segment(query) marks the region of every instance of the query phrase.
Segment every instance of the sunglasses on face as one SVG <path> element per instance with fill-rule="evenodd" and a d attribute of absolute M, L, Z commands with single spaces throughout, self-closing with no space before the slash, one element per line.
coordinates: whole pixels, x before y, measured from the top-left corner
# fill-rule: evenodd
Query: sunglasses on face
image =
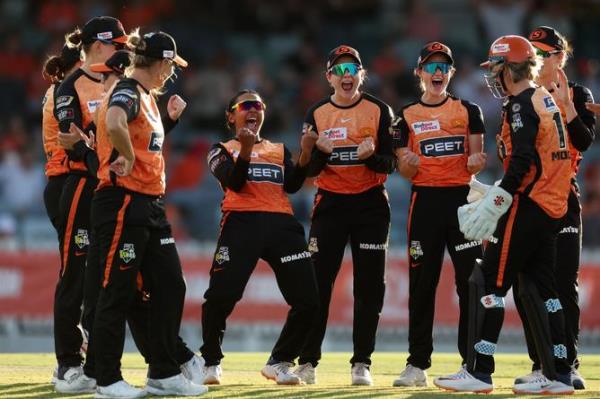
<path fill-rule="evenodd" d="M 231 111 L 248 111 L 252 109 L 254 109 L 258 111 L 262 111 L 266 110 L 266 106 L 262 101 L 256 100 L 245 100 L 235 104 L 231 107 Z"/>
<path fill-rule="evenodd" d="M 347 73 L 348 73 L 352 76 L 354 76 L 358 74 L 358 73 L 362 68 L 359 64 L 353 63 L 340 63 L 342 64 L 337 64 L 332 66 L 328 71 L 337 76 L 343 76 Z"/>
<path fill-rule="evenodd" d="M 442 74 L 448 74 L 452 66 L 448 63 L 442 62 L 430 62 L 432 63 L 427 63 L 423 65 L 422 64 L 422 69 L 426 72 L 430 74 L 435 74 L 438 69 L 439 69 Z"/>
<path fill-rule="evenodd" d="M 111 41 L 104 40 L 98 39 L 101 43 L 114 46 L 117 51 L 119 50 L 123 50 L 125 48 L 125 44 Z"/>
<path fill-rule="evenodd" d="M 560 50 L 549 51 L 545 51 L 540 49 L 536 49 L 536 54 L 541 57 L 546 58 L 548 58 L 555 54 L 559 54 L 560 52 Z"/>

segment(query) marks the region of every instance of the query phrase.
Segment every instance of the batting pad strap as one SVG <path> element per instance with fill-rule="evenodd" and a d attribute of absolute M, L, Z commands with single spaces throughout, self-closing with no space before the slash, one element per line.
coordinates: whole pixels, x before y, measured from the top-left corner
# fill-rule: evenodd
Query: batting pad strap
<path fill-rule="evenodd" d="M 497 345 L 494 343 L 484 340 L 480 340 L 482 341 L 477 342 L 474 346 L 475 351 L 481 354 L 486 355 L 493 356 L 496 350 Z"/>
<path fill-rule="evenodd" d="M 496 308 L 505 308 L 505 301 L 504 297 L 500 297 L 495 295 L 496 294 L 491 294 L 481 297 L 481 302 L 483 306 L 487 309 Z"/>
<path fill-rule="evenodd" d="M 558 310 L 562 310 L 562 306 L 559 299 L 557 298 L 551 298 L 544 302 L 546 303 L 545 304 L 546 308 L 549 313 L 554 313 L 558 311 Z"/>
<path fill-rule="evenodd" d="M 559 358 L 566 359 L 567 357 L 567 350 L 565 346 L 566 345 L 560 344 L 558 345 L 554 345 L 553 350 L 554 348 L 554 357 Z"/>

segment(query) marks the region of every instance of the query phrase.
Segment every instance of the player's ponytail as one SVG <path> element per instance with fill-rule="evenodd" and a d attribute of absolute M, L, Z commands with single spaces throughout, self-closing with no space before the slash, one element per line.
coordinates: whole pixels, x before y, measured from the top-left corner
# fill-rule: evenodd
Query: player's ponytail
<path fill-rule="evenodd" d="M 510 70 L 513 83 L 517 83 L 523 80 L 529 80 L 533 81 L 537 79 L 538 76 L 543 63 L 540 60 L 538 56 L 520 63 L 508 63 L 507 66 Z"/>
<path fill-rule="evenodd" d="M 81 51 L 85 54 L 87 54 L 92 44 L 83 44 L 82 37 L 82 31 L 77 27 L 71 32 L 65 35 L 65 42 L 68 47 L 71 48 L 77 49 Z"/>
<path fill-rule="evenodd" d="M 53 83 L 61 82 L 65 78 L 67 73 L 80 61 L 80 51 L 76 48 L 70 48 L 66 43 L 59 55 L 54 55 L 49 57 L 44 64 L 42 71 L 43 77 Z"/>
<path fill-rule="evenodd" d="M 137 53 L 137 51 L 142 51 L 146 49 L 146 43 L 143 38 L 140 34 L 140 28 L 138 27 L 133 30 L 129 33 L 127 43 L 127 47 L 131 48 L 133 54 L 133 58 L 131 64 L 130 69 L 137 68 L 147 68 L 160 61 L 160 60 L 143 55 Z"/>

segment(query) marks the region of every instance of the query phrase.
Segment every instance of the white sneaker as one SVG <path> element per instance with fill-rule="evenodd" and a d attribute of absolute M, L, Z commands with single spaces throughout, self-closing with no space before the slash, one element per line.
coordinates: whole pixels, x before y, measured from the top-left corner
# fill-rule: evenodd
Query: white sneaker
<path fill-rule="evenodd" d="M 527 383 L 535 381 L 539 379 L 543 375 L 541 371 L 542 370 L 533 370 L 532 372 L 526 375 L 519 377 L 517 377 L 514 381 L 514 385 Z"/>
<path fill-rule="evenodd" d="M 297 385 L 301 383 L 301 378 L 289 369 L 293 366 L 293 363 L 287 362 L 280 362 L 275 364 L 269 365 L 270 364 L 265 365 L 261 371 L 261 373 L 266 379 L 274 380 L 277 384 L 282 385 Z"/>
<path fill-rule="evenodd" d="M 171 377 L 160 379 L 147 379 L 146 388 L 145 388 L 148 393 L 159 396 L 196 396 L 204 394 L 208 392 L 208 386 L 196 384 L 185 378 L 182 373 L 181 373 Z"/>
<path fill-rule="evenodd" d="M 300 364 L 294 371 L 294 375 L 295 374 L 306 384 L 316 384 L 317 381 L 316 376 L 316 368 L 310 363 Z"/>
<path fill-rule="evenodd" d="M 513 390 L 514 394 L 541 394 L 545 395 L 554 394 L 562 394 L 565 395 L 574 393 L 574 387 L 556 380 L 550 380 L 541 373 L 538 377 L 530 381 L 514 385 Z"/>
<path fill-rule="evenodd" d="M 107 386 L 97 386 L 95 396 L 95 398 L 110 398 L 129 399 L 145 397 L 147 393 L 142 389 L 136 388 L 132 386 L 124 380 L 121 380 Z"/>
<path fill-rule="evenodd" d="M 493 389 L 493 384 L 485 382 L 473 376 L 464 368 L 457 373 L 446 376 L 438 377 L 434 379 L 434 385 L 442 389 L 453 391 L 462 391 L 480 393 L 490 393 Z"/>
<path fill-rule="evenodd" d="M 401 372 L 398 378 L 393 381 L 393 386 L 398 387 L 428 386 L 427 377 L 427 372 L 421 369 L 410 364 L 407 364 L 405 370 Z"/>
<path fill-rule="evenodd" d="M 64 373 L 63 378 L 56 378 L 55 389 L 57 393 L 86 393 L 93 392 L 96 388 L 96 380 L 85 375 L 81 366 L 76 367 L 71 367 Z"/>
<path fill-rule="evenodd" d="M 196 384 L 201 385 L 203 384 L 204 376 L 203 372 L 204 360 L 196 355 L 194 355 L 190 360 L 180 366 L 181 372 L 187 379 Z"/>
<path fill-rule="evenodd" d="M 351 373 L 352 385 L 369 385 L 367 386 L 373 385 L 373 381 L 369 369 L 369 365 L 359 362 L 354 364 L 351 369 Z"/>
<path fill-rule="evenodd" d="M 216 385 L 221 384 L 222 370 L 221 365 L 214 365 L 212 366 L 204 366 L 202 371 L 203 375 L 203 379 L 202 383 L 208 385 Z"/>
<path fill-rule="evenodd" d="M 571 378 L 571 382 L 575 390 L 584 390 L 585 388 L 585 381 L 584 379 L 579 372 L 575 367 L 573 367 L 570 374 Z"/>

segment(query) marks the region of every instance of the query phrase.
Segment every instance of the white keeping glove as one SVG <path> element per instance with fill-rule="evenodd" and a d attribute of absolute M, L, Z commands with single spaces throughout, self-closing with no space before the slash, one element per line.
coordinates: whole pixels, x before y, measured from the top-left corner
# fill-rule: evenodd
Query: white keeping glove
<path fill-rule="evenodd" d="M 483 198 L 475 203 L 461 206 L 458 212 L 460 229 L 467 240 L 487 240 L 495 231 L 499 218 L 508 210 L 512 203 L 512 196 L 503 189 L 498 186 L 491 186 Z M 460 224 L 461 212 L 463 220 Z M 468 213 L 465 217 L 464 213 Z"/>
<path fill-rule="evenodd" d="M 470 190 L 467 196 L 467 201 L 470 203 L 474 202 L 482 198 L 487 192 L 491 186 L 483 183 L 477 180 L 475 176 L 473 175 L 470 182 L 469 181 Z"/>
<path fill-rule="evenodd" d="M 481 202 L 481 198 L 474 201 L 459 207 L 457 211 L 458 220 L 459 224 L 459 228 L 462 233 L 463 227 L 469 217 L 475 210 L 480 203 Z"/>

